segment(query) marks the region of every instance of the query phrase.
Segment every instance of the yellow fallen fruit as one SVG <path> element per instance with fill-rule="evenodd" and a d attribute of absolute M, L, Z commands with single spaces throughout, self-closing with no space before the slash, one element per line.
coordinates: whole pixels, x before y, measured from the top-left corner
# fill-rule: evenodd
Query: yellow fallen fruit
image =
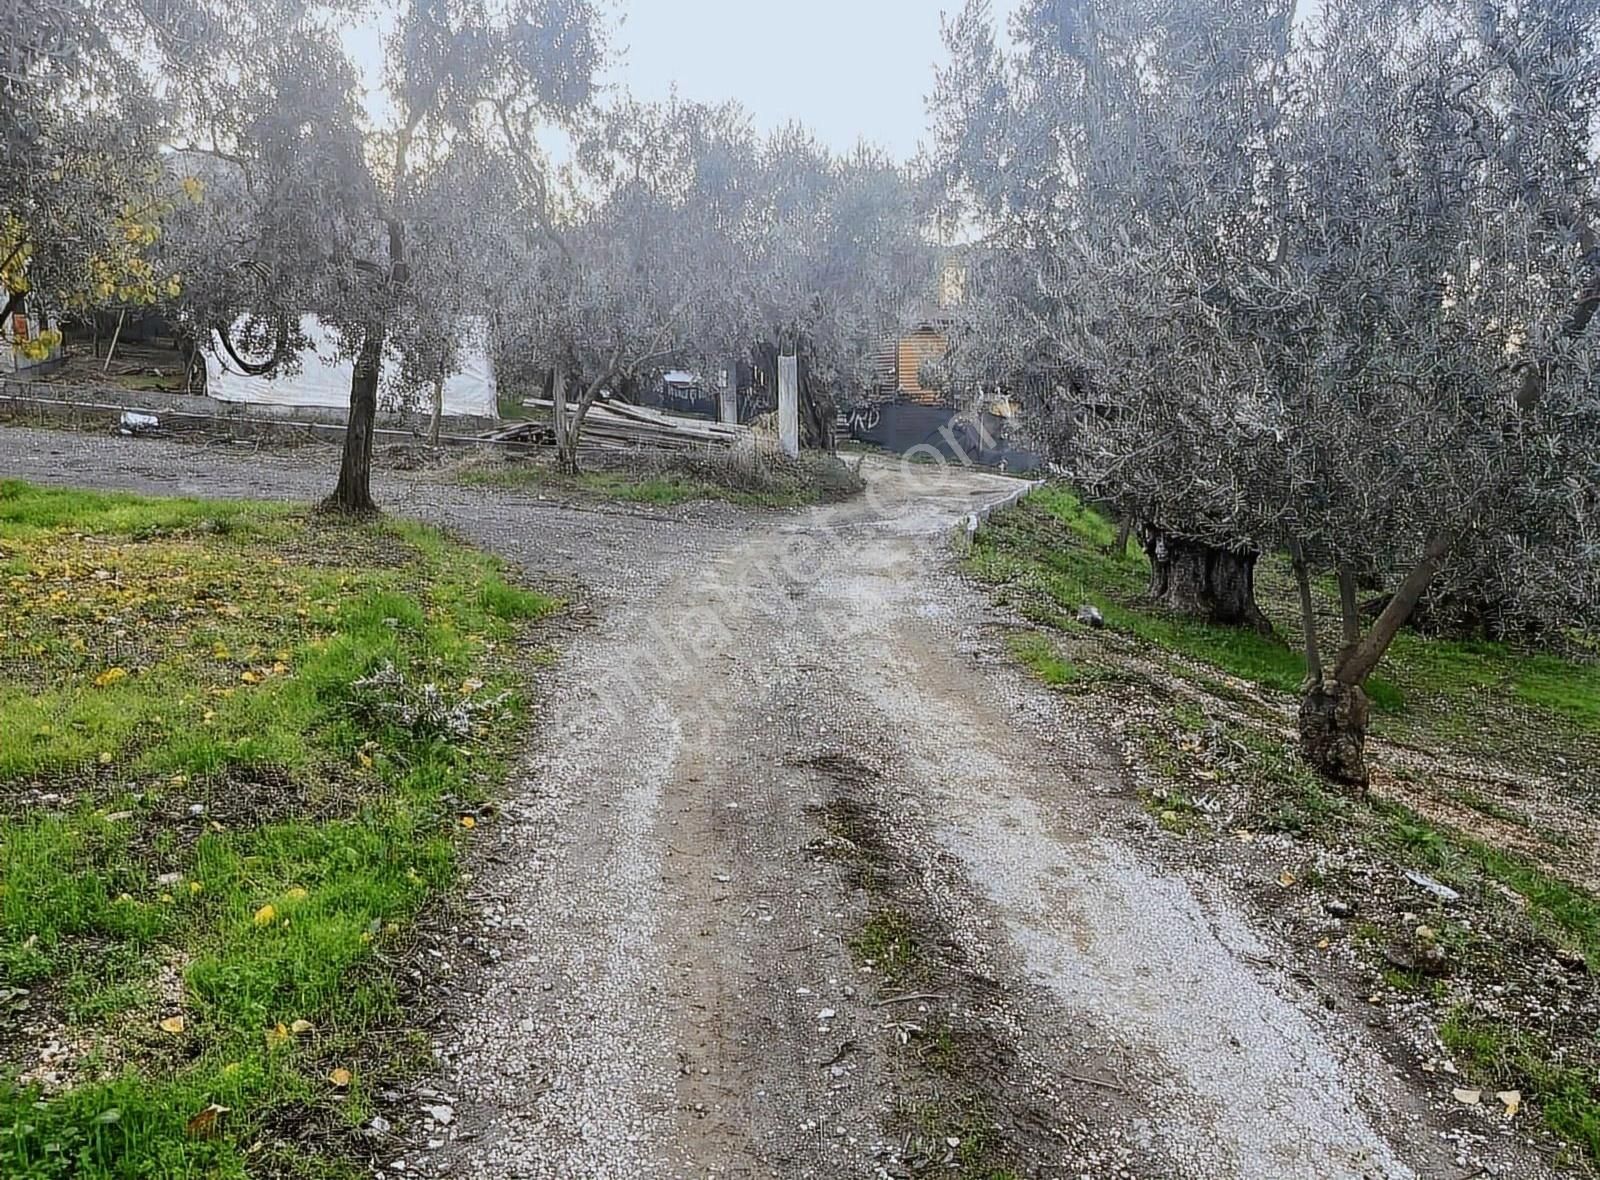
<path fill-rule="evenodd" d="M 473 816 L 463 816 L 460 820 L 461 826 L 465 829 L 471 829 L 476 826 L 476 822 Z"/>
<path fill-rule="evenodd" d="M 292 887 L 287 891 L 285 896 L 290 899 L 298 901 L 303 900 L 309 897 L 308 891 L 302 887 Z"/>
<path fill-rule="evenodd" d="M 185 1022 L 183 1016 L 179 1015 L 166 1018 L 159 1022 L 159 1026 L 162 1031 L 172 1034 L 178 1034 L 184 1032 Z"/>
<path fill-rule="evenodd" d="M 277 911 L 273 905 L 269 904 L 263 906 L 254 913 L 253 918 L 254 924 L 258 926 L 266 926 L 272 923 L 277 917 Z"/>
<path fill-rule="evenodd" d="M 291 1023 L 289 1027 L 291 1032 L 296 1035 L 303 1035 L 313 1030 L 313 1026 L 311 1022 L 303 1019 L 297 1019 Z"/>
<path fill-rule="evenodd" d="M 114 667 L 104 671 L 95 677 L 93 682 L 96 687 L 104 688 L 114 684 L 121 680 L 126 678 L 128 674 L 125 668 Z"/>
<path fill-rule="evenodd" d="M 328 1076 L 328 1080 L 337 1088 L 346 1088 L 352 1083 L 352 1073 L 347 1069 L 341 1067 L 333 1069 Z"/>
<path fill-rule="evenodd" d="M 287 1041 L 289 1036 L 289 1032 L 285 1025 L 281 1022 L 265 1032 L 265 1039 L 266 1045 L 270 1049 Z"/>

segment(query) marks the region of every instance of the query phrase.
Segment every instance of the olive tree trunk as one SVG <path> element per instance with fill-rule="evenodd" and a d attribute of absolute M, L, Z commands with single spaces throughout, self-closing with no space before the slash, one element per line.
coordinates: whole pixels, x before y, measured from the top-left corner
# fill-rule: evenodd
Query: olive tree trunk
<path fill-rule="evenodd" d="M 569 414 L 566 375 L 558 370 L 554 373 L 551 384 L 551 395 L 558 468 L 563 474 L 576 475 L 578 470 L 576 451 L 575 424 Z"/>
<path fill-rule="evenodd" d="M 353 516 L 374 515 L 377 509 L 370 490 L 371 460 L 384 336 L 382 328 L 366 332 L 352 375 L 350 405 L 339 476 L 335 490 L 322 506 L 327 510 Z"/>
<path fill-rule="evenodd" d="M 1262 633 L 1272 633 L 1272 626 L 1256 603 L 1254 595 L 1254 570 L 1259 555 L 1252 551 L 1236 551 L 1214 547 L 1149 527 L 1141 537 L 1151 565 L 1150 596 L 1168 609 L 1214 623 L 1250 627 Z"/>
<path fill-rule="evenodd" d="M 1364 689 L 1368 679 L 1427 590 L 1449 551 L 1453 538 L 1441 535 L 1429 541 L 1422 558 L 1401 583 L 1367 633 L 1346 645 L 1330 672 L 1310 675 L 1300 706 L 1299 731 L 1302 756 L 1317 771 L 1329 780 L 1364 790 L 1370 781 L 1364 754 L 1370 715 L 1370 701 Z M 1347 638 L 1353 632 L 1347 609 L 1344 613 Z M 1340 594 L 1348 609 L 1351 593 Z M 1307 612 L 1306 627 L 1314 625 Z"/>
<path fill-rule="evenodd" d="M 1321 775 L 1337 783 L 1364 788 L 1369 780 L 1364 754 L 1370 714 L 1370 703 L 1362 685 L 1344 684 L 1334 675 L 1312 681 L 1303 693 L 1299 713 L 1299 733 L 1302 756 Z"/>
<path fill-rule="evenodd" d="M 570 381 L 565 375 L 557 373 L 552 387 L 558 467 L 565 474 L 575 476 L 580 474 L 579 459 L 579 448 L 583 426 L 588 413 L 605 387 L 617 377 L 619 349 L 604 372 L 586 386 L 575 380 Z M 569 389 L 577 393 L 576 403 L 569 400 Z"/>
<path fill-rule="evenodd" d="M 443 413 L 445 375 L 442 364 L 434 383 L 431 420 L 430 427 L 430 446 L 439 447 Z"/>

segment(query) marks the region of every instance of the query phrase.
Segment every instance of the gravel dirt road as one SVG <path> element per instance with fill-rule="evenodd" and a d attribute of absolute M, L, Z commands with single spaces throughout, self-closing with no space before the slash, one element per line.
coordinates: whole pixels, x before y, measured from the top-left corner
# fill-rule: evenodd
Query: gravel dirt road
<path fill-rule="evenodd" d="M 1362 1021 L 1324 1005 L 1299 948 L 1279 945 L 1224 882 L 1150 854 L 1153 827 L 1132 798 L 1117 751 L 1062 698 L 1026 681 L 1004 656 L 998 617 L 954 569 L 948 542 L 960 517 L 1015 490 L 999 476 L 877 462 L 867 465 L 868 495 L 848 505 L 761 515 L 715 506 L 651 515 L 460 488 L 429 474 L 384 477 L 376 492 L 389 509 L 442 523 L 516 561 L 533 578 L 582 585 L 591 622 L 573 630 L 546 682 L 545 709 L 469 886 L 478 925 L 447 953 L 438 1077 L 423 1103 L 447 1110 L 448 1124 L 423 1115 L 399 1161 L 410 1174 L 534 1178 L 1153 1177 L 1321 1180 L 1553 1176 L 1545 1163 L 1385 1051 Z M 111 440 L 14 428 L 0 431 L 0 473 L 35 480 L 165 492 L 312 498 L 329 482 L 331 451 L 250 455 L 154 441 Z M 916 961 L 897 975 L 872 937 L 892 915 Z"/>

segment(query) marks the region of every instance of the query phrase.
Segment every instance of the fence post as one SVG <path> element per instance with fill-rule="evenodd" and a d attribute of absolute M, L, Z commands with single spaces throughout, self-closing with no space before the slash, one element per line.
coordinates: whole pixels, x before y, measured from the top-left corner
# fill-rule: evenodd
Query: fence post
<path fill-rule="evenodd" d="M 736 361 L 730 361 L 724 369 L 724 385 L 720 393 L 720 408 L 719 419 L 722 424 L 738 425 L 738 367 Z"/>
<path fill-rule="evenodd" d="M 780 447 L 790 458 L 797 458 L 799 453 L 798 390 L 798 356 L 778 356 L 778 419 Z"/>

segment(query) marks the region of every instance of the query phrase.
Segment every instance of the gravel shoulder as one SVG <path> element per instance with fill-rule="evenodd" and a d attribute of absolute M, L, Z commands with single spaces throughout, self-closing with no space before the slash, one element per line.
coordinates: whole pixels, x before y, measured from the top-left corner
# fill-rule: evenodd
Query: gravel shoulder
<path fill-rule="evenodd" d="M 868 463 L 868 495 L 850 504 L 763 516 L 716 505 L 663 514 L 579 510 L 418 477 L 385 476 L 375 491 L 392 510 L 439 523 L 516 561 L 533 577 L 582 585 L 588 615 L 544 677 L 546 706 L 470 884 L 470 925 L 446 952 L 434 1101 L 450 1100 L 448 1126 L 419 1119 L 406 1171 L 476 1177 L 902 1177 L 1097 1176 L 1347 1180 L 1556 1175 L 1509 1136 L 1462 1135 L 1356 1015 L 1325 1006 L 1294 949 L 1253 923 L 1229 882 L 1154 857 L 1112 737 L 1010 667 L 987 601 L 952 571 L 946 541 L 964 513 L 1010 494 L 1015 482 L 977 473 Z M 332 472 L 331 451 L 243 454 L 161 442 L 103 439 L 15 428 L 0 431 L 0 470 L 26 479 L 169 493 L 313 498 Z M 905 914 L 925 960 L 909 997 L 863 937 L 886 913 Z"/>

